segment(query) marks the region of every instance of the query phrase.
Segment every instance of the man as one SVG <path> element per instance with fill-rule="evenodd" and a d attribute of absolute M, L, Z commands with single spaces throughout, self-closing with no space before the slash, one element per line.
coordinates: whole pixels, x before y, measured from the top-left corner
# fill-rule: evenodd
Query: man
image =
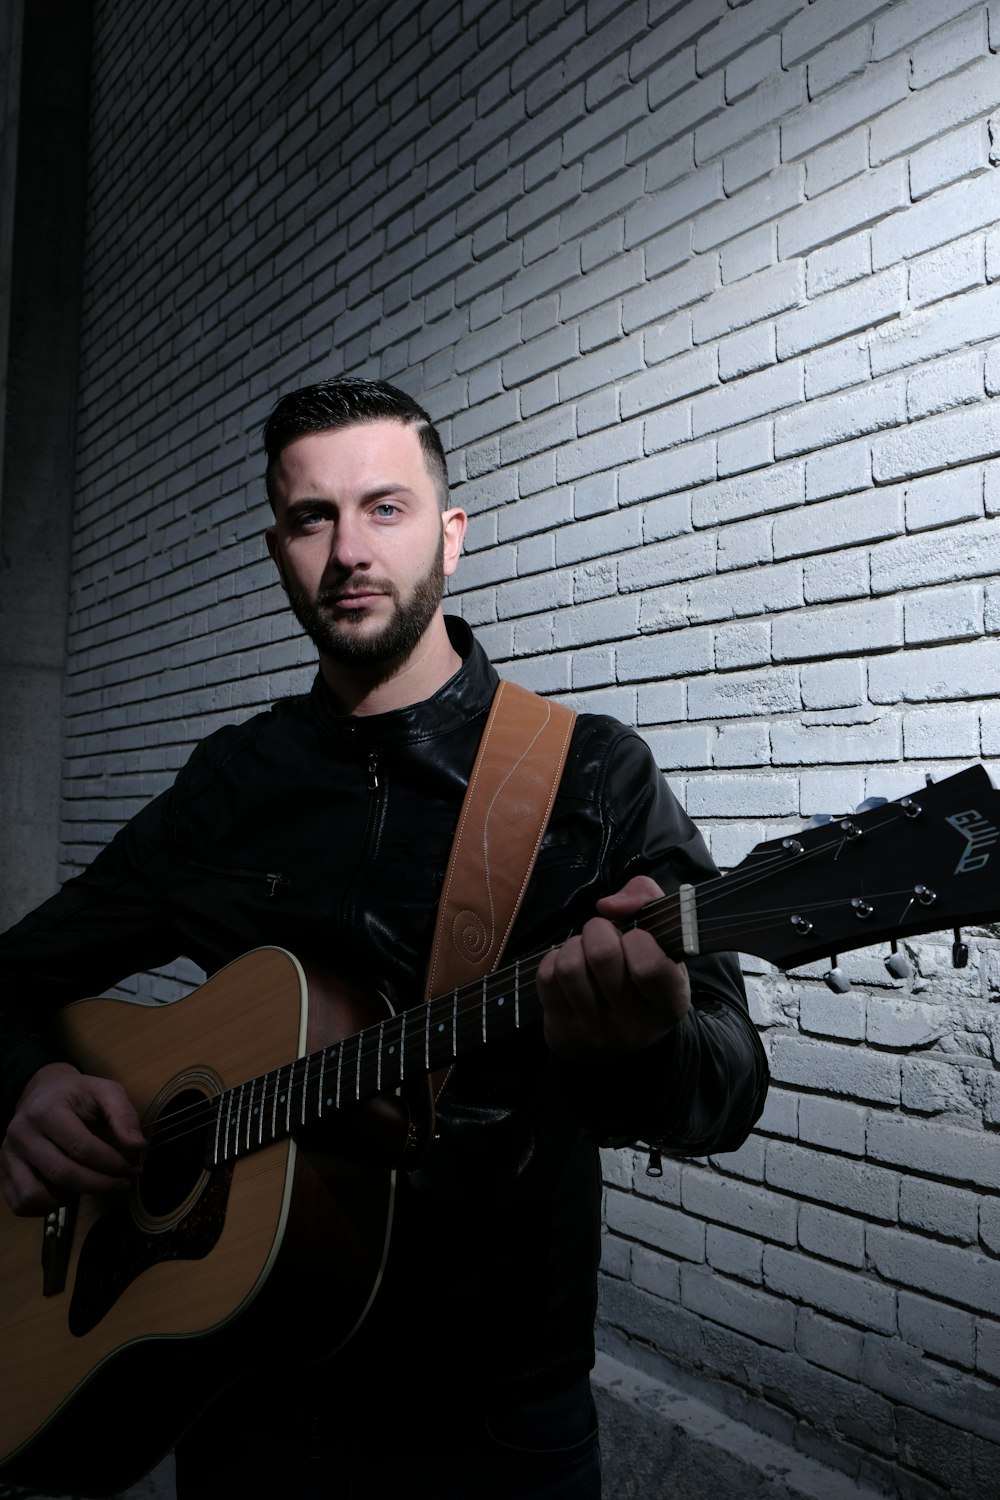
<path fill-rule="evenodd" d="M 734 962 L 727 955 L 674 964 L 647 933 L 617 926 L 664 890 L 714 873 L 706 851 L 634 732 L 602 716 L 581 716 L 535 873 L 506 951 L 512 956 L 550 949 L 536 976 L 545 1025 L 458 1063 L 438 1100 L 437 1136 L 423 1159 L 399 1177 L 396 1225 L 383 1284 L 371 1314 L 332 1371 L 310 1375 L 279 1396 L 240 1386 L 178 1445 L 179 1495 L 500 1497 L 590 1497 L 599 1494 L 599 1458 L 587 1373 L 592 1365 L 601 1182 L 595 1141 L 645 1140 L 686 1155 L 736 1149 L 762 1108 L 767 1072 Z M 83 1076 L 51 1047 L 46 1019 L 65 1002 L 184 953 L 210 972 L 265 941 L 367 980 L 400 1008 L 417 1003 L 451 840 L 497 676 L 463 623 L 442 615 L 443 582 L 457 567 L 466 517 L 449 503 L 444 451 L 425 412 L 386 383 L 340 380 L 283 397 L 265 427 L 268 491 L 275 517 L 266 540 L 293 611 L 320 651 L 313 692 L 208 738 L 169 790 L 129 823 L 88 871 L 11 932 L 0 946 L 6 1001 L 0 1019 L 5 1097 L 13 1116 L 0 1155 L 0 1184 L 16 1213 L 40 1213 L 71 1192 L 120 1192 L 133 1179 L 145 1142 L 127 1095 L 115 1082 Z"/>

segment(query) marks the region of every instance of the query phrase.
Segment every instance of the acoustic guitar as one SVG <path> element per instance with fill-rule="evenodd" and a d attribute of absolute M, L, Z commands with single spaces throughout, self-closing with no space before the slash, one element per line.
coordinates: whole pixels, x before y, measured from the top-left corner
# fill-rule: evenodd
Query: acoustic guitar
<path fill-rule="evenodd" d="M 135 1187 L 119 1198 L 84 1197 L 45 1218 L 19 1219 L 0 1207 L 0 1479 L 100 1497 L 122 1489 L 154 1464 L 194 1415 L 237 1376 L 267 1364 L 273 1350 L 322 1338 L 316 1359 L 343 1349 L 361 1324 L 379 1289 L 391 1225 L 395 1167 L 414 1128 L 395 1097 L 428 1074 L 541 1019 L 534 982 L 541 954 L 510 963 L 483 980 L 394 1015 L 382 999 L 310 974 L 286 951 L 266 948 L 242 957 L 185 999 L 161 1008 L 108 999 L 84 1000 L 61 1011 L 62 1041 L 81 1070 L 122 1081 L 140 1114 L 150 1147 Z M 1000 796 L 980 766 L 899 799 L 759 846 L 733 871 L 653 902 L 634 919 L 676 957 L 728 949 L 754 954 L 788 970 L 828 957 L 830 987 L 845 988 L 837 953 L 891 941 L 890 974 L 902 973 L 896 939 L 1000 917 Z M 956 932 L 956 963 L 965 952 Z"/>

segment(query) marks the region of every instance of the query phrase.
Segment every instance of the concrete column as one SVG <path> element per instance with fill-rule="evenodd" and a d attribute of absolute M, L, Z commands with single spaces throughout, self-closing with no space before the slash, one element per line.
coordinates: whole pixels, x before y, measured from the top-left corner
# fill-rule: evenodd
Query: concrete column
<path fill-rule="evenodd" d="M 73 488 L 74 437 L 80 316 L 92 6 L 89 0 L 7 0 L 0 23 L 0 106 L 4 134 L 0 146 L 0 623 L 0 927 L 4 927 L 53 891 L 56 882 L 60 805 L 62 691 L 65 662 Z"/>

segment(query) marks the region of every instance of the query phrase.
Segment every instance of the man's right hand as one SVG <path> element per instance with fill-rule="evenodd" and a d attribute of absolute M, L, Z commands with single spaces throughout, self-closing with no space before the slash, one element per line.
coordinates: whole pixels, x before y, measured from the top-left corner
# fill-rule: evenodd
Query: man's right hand
<path fill-rule="evenodd" d="M 37 1071 L 25 1087 L 0 1149 L 0 1189 L 15 1215 L 44 1214 L 76 1193 L 109 1193 L 126 1189 L 137 1174 L 146 1145 L 138 1117 L 122 1086 L 110 1080 L 82 1074 L 68 1063 L 50 1063 Z"/>

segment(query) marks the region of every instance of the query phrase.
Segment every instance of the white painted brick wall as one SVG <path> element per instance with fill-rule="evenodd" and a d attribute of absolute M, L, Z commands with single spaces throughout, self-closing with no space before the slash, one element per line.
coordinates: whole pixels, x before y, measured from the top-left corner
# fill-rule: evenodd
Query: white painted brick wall
<path fill-rule="evenodd" d="M 171 776 L 199 735 L 309 683 L 312 656 L 286 611 L 258 537 L 267 518 L 258 455 L 260 422 L 281 390 L 340 370 L 398 379 L 439 419 L 470 538 L 452 598 L 504 670 L 527 685 L 636 721 L 723 865 L 816 811 L 844 811 L 870 792 L 896 796 L 983 756 L 1000 766 L 1000 592 L 994 582 L 1000 509 L 998 131 L 1000 26 L 995 5 L 968 0 L 401 0 L 391 7 L 275 6 L 240 0 L 218 14 L 190 0 L 124 7 L 98 0 L 91 194 L 79 415 L 79 477 L 67 702 L 63 866 L 74 869 Z M 1000 1150 L 1000 945 L 982 929 L 965 972 L 948 968 L 949 940 L 913 943 L 914 979 L 892 983 L 873 954 L 844 959 L 855 989 L 835 999 L 811 968 L 786 979 L 749 960 L 751 1000 L 773 1060 L 775 1084 L 761 1127 L 741 1153 L 704 1165 L 668 1163 L 658 1184 L 609 1155 L 604 1317 L 713 1389 L 728 1408 L 893 1494 L 992 1500 L 1000 1451 Z M 193 974 L 138 983 L 159 997 Z"/>

